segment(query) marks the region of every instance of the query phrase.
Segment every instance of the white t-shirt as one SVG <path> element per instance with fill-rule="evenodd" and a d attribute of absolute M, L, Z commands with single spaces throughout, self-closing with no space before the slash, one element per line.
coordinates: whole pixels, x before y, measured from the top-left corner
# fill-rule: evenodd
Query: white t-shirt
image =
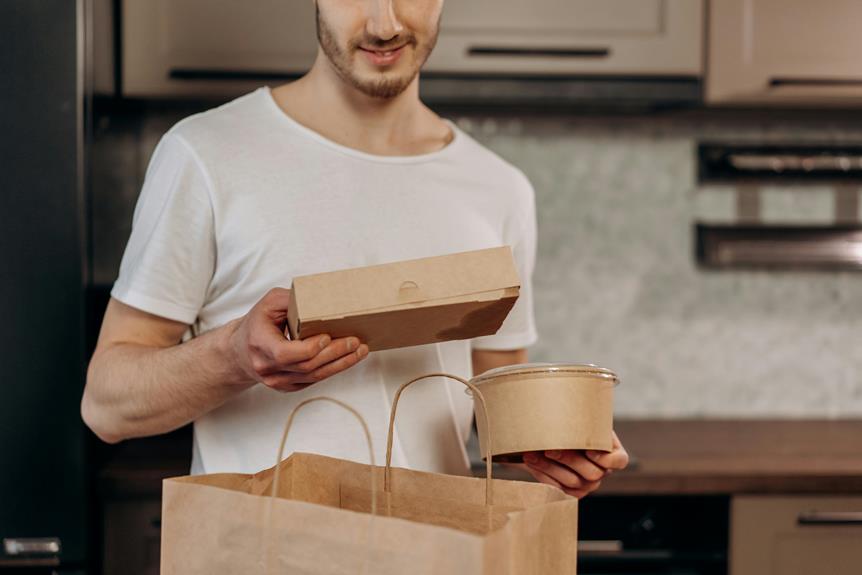
<path fill-rule="evenodd" d="M 192 473 L 255 472 L 274 465 L 280 435 L 291 409 L 303 399 L 324 394 L 345 401 L 359 411 L 370 426 L 377 464 L 383 461 L 391 399 L 398 386 L 410 378 L 434 371 L 471 376 L 470 349 L 518 349 L 536 341 L 531 293 L 536 237 L 534 193 L 523 173 L 488 150 L 450 123 L 455 139 L 440 151 L 414 156 L 377 156 L 339 145 L 293 120 L 279 108 L 267 87 L 179 123 L 165 135 L 154 152 L 135 211 L 132 231 L 111 296 L 127 305 L 190 325 L 190 335 L 198 335 L 245 314 L 271 287 L 290 287 L 293 276 L 511 244 L 522 282 L 521 296 L 496 336 L 372 353 L 355 367 L 299 392 L 281 393 L 257 384 L 195 422 Z M 458 382 L 440 379 L 417 383 L 401 398 L 393 455 L 394 466 L 448 473 L 467 473 L 468 462 L 464 446 L 471 424 L 472 402 Z M 332 404 L 320 402 L 306 406 L 295 421 L 285 452 L 304 451 L 364 462 L 369 458 L 362 433 L 351 415 Z"/>

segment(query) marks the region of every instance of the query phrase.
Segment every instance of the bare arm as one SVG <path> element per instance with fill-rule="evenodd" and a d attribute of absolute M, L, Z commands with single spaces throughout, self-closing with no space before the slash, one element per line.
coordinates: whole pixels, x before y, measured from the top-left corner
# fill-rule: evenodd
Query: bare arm
<path fill-rule="evenodd" d="M 506 351 L 489 350 L 472 350 L 473 375 L 479 375 L 488 370 L 509 365 L 524 363 L 528 361 L 527 349 L 505 350 Z"/>
<path fill-rule="evenodd" d="M 107 308 L 96 349 L 89 366 L 81 410 L 84 421 L 102 439 L 108 442 L 168 432 L 185 424 L 216 408 L 235 395 L 259 382 L 281 391 L 295 391 L 349 368 L 367 355 L 368 349 L 355 338 L 330 339 L 326 334 L 300 341 L 288 341 L 283 334 L 289 291 L 275 288 L 261 299 L 247 315 L 184 343 L 179 343 L 186 328 L 185 324 L 149 314 L 112 299 Z"/>

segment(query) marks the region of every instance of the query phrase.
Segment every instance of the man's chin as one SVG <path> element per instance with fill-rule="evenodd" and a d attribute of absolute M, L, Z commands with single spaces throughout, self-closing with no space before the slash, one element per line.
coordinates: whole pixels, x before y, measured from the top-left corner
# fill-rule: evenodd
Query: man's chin
<path fill-rule="evenodd" d="M 379 73 L 375 74 L 364 74 L 358 77 L 354 76 L 351 83 L 360 91 L 369 96 L 377 98 L 386 99 L 394 98 L 404 92 L 409 86 L 416 74 L 408 74 Z"/>

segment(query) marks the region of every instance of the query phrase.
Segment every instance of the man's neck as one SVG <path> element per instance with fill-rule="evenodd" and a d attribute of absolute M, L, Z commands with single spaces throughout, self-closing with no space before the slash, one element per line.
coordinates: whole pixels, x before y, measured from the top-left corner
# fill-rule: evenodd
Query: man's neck
<path fill-rule="evenodd" d="M 319 57 L 309 73 L 293 83 L 281 86 L 273 90 L 273 95 L 280 108 L 293 119 L 334 142 L 372 154 L 390 156 L 415 155 L 436 151 L 448 144 L 453 135 L 447 125 L 420 101 L 418 91 L 418 77 L 400 94 L 392 98 L 376 98 L 365 94 L 343 80 L 331 67 L 324 57 Z"/>

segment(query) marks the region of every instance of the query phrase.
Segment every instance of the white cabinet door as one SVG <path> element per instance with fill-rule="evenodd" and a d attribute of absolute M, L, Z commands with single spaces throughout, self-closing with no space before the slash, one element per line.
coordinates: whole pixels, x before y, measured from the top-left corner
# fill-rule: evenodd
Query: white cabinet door
<path fill-rule="evenodd" d="M 317 50 L 314 4 L 311 0 L 122 0 L 123 57 L 123 93 L 129 97 L 171 96 L 216 94 L 225 95 L 241 93 L 263 82 L 259 78 L 268 74 L 299 74 L 310 68 Z"/>
<path fill-rule="evenodd" d="M 438 43 L 425 69 L 432 72 L 569 75 L 699 76 L 702 70 L 703 0 L 446 0 Z"/>
<path fill-rule="evenodd" d="M 824 497 L 737 496 L 732 499 L 731 521 L 730 575 L 857 575 L 862 572 L 862 497 Z"/>
<path fill-rule="evenodd" d="M 425 68 L 427 72 L 518 75 L 608 75 L 697 77 L 702 72 L 703 0 L 460 0 L 446 1 L 437 46 Z M 122 88 L 126 97 L 162 97 L 240 94 L 260 84 L 268 74 L 301 74 L 311 66 L 317 49 L 313 0 L 122 0 Z"/>
<path fill-rule="evenodd" d="M 767 102 L 792 105 L 849 104 L 862 104 L 862 3 L 858 0 L 825 0 L 818 2 L 807 0 L 719 0 L 710 2 L 708 65 L 706 96 L 708 102 L 752 104 Z"/>

